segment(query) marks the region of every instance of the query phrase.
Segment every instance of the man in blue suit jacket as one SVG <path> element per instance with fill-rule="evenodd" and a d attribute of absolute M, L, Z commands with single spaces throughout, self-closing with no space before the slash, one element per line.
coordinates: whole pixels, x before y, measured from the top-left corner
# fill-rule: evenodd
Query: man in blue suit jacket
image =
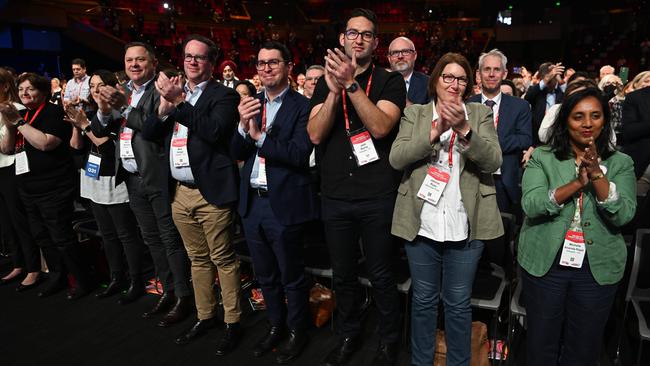
<path fill-rule="evenodd" d="M 164 144 L 167 177 L 159 182 L 163 191 L 170 191 L 173 220 L 181 235 L 190 260 L 198 321 L 186 332 L 176 339 L 176 344 L 186 344 L 217 324 L 217 301 L 213 287 L 215 276 L 218 271 L 223 304 L 226 329 L 217 345 L 217 355 L 225 354 L 234 348 L 238 340 L 241 311 L 239 262 L 232 246 L 233 238 L 232 221 L 238 194 L 237 166 L 230 156 L 229 146 L 236 127 L 239 96 L 233 89 L 223 86 L 211 78 L 217 54 L 216 44 L 201 35 L 189 35 L 184 42 L 184 68 L 187 80 L 184 85 L 179 77 L 169 78 L 161 72 L 155 86 L 161 96 L 158 111 L 147 119 L 142 131 L 143 137 L 150 140 L 162 140 Z"/>
<path fill-rule="evenodd" d="M 479 71 L 481 78 L 482 94 L 469 98 L 468 102 L 482 103 L 492 108 L 499 141 L 503 156 L 502 168 L 495 174 L 495 184 L 497 192 L 497 201 L 500 211 L 504 212 L 515 213 L 514 208 L 520 203 L 521 191 L 520 185 L 521 177 L 520 161 L 522 152 L 532 145 L 531 111 L 529 103 L 522 99 L 503 94 L 500 90 L 500 84 L 507 74 L 507 57 L 496 48 L 486 53 L 482 54 L 479 59 Z"/>
<path fill-rule="evenodd" d="M 282 339 L 288 327 L 288 340 L 278 351 L 276 362 L 282 364 L 288 363 L 298 356 L 307 343 L 306 329 L 310 320 L 308 304 L 308 286 L 304 273 L 302 224 L 317 218 L 318 212 L 309 172 L 309 158 L 312 148 L 306 129 L 309 112 L 309 101 L 289 87 L 288 78 L 292 68 L 291 57 L 287 47 L 277 42 L 268 42 L 260 49 L 256 66 L 265 91 L 254 97 L 243 98 L 239 106 L 240 121 L 237 133 L 233 136 L 231 149 L 235 159 L 245 161 L 240 188 L 239 212 L 241 216 L 256 275 L 264 296 L 270 328 L 265 336 L 258 342 L 253 350 L 253 355 L 258 357 L 272 350 Z"/>
<path fill-rule="evenodd" d="M 407 105 L 414 104 L 425 104 L 429 103 L 430 99 L 428 91 L 429 77 L 421 72 L 414 71 L 414 67 L 417 56 L 417 52 L 414 43 L 409 39 L 405 37 L 398 37 L 389 44 L 388 59 L 392 71 L 400 73 L 403 77 L 406 85 L 407 93 Z"/>

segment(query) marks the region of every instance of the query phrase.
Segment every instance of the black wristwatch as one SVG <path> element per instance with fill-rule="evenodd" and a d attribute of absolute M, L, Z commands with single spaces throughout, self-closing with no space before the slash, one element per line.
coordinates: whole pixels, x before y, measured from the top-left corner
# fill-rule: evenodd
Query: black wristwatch
<path fill-rule="evenodd" d="M 359 88 L 359 85 L 355 80 L 351 85 L 346 88 L 345 89 L 347 93 L 352 93 L 356 92 Z"/>
<path fill-rule="evenodd" d="M 84 128 L 82 130 L 82 135 L 84 135 L 84 136 L 91 132 L 91 126 L 90 124 L 88 125 Z"/>
<path fill-rule="evenodd" d="M 21 118 L 21 120 L 20 118 L 17 122 L 16 121 L 14 125 L 17 127 L 18 127 L 22 126 L 26 124 L 26 121 L 25 120 Z"/>

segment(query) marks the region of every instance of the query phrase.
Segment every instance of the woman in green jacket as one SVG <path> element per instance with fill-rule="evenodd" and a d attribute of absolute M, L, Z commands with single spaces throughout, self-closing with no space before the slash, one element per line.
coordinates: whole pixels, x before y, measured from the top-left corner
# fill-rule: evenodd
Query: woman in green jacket
<path fill-rule="evenodd" d="M 483 250 L 483 240 L 493 239 L 504 234 L 496 200 L 496 194 L 492 173 L 501 166 L 502 158 L 490 108 L 478 103 L 462 104 L 472 90 L 472 72 L 467 60 L 461 54 L 447 53 L 439 60 L 432 72 L 429 87 L 432 102 L 425 105 L 413 105 L 407 108 L 400 124 L 400 130 L 392 146 L 389 158 L 393 168 L 405 171 L 398 191 L 391 232 L 404 240 L 413 285 L 412 310 L 412 365 L 433 365 L 438 303 L 441 298 L 444 303 L 447 350 L 447 365 L 469 365 L 471 353 L 471 291 L 477 265 Z"/>
<path fill-rule="evenodd" d="M 626 258 L 626 248 L 619 229 L 634 217 L 636 206 L 635 177 L 631 158 L 615 150 L 608 139 L 611 132 L 609 108 L 597 88 L 587 87 L 566 97 L 552 127 L 549 145 L 535 150 L 524 174 L 522 184 L 522 206 L 526 216 L 519 239 L 518 261 L 522 269 L 523 294 L 527 310 L 527 365 L 596 365 L 603 333 L 618 284 L 623 275 Z"/>

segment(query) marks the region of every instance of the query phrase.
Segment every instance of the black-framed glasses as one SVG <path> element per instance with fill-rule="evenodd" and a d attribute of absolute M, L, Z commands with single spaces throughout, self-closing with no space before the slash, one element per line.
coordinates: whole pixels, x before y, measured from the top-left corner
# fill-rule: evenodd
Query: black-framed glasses
<path fill-rule="evenodd" d="M 284 62 L 283 60 L 273 59 L 265 61 L 261 60 L 258 60 L 255 65 L 257 70 L 265 70 L 267 65 L 268 65 L 271 70 L 277 69 L 279 67 L 280 63 Z"/>
<path fill-rule="evenodd" d="M 207 61 L 208 60 L 208 56 L 206 55 L 199 55 L 185 54 L 184 57 L 184 61 L 186 62 L 190 62 L 195 61 L 198 63 L 203 63 Z"/>
<path fill-rule="evenodd" d="M 441 76 L 444 82 L 448 84 L 452 84 L 454 81 L 458 81 L 458 84 L 462 86 L 466 86 L 468 84 L 468 80 L 467 77 L 463 76 L 457 77 L 451 74 L 442 74 Z"/>
<path fill-rule="evenodd" d="M 349 29 L 344 32 L 345 37 L 349 40 L 356 40 L 361 34 L 362 39 L 365 41 L 369 42 L 373 40 L 375 36 L 376 35 L 372 32 L 368 31 L 360 32 L 358 30 L 354 29 Z"/>
<path fill-rule="evenodd" d="M 415 54 L 417 52 L 413 49 L 404 49 L 400 50 L 397 50 L 389 51 L 388 54 L 390 57 L 408 56 L 411 56 Z"/>

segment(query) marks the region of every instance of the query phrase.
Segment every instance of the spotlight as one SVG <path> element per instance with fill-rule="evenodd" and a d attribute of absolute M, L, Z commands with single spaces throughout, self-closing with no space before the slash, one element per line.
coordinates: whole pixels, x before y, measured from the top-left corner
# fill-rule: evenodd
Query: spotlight
<path fill-rule="evenodd" d="M 163 4 L 163 8 L 165 9 L 169 9 L 170 5 L 169 7 L 169 3 L 165 2 Z"/>

